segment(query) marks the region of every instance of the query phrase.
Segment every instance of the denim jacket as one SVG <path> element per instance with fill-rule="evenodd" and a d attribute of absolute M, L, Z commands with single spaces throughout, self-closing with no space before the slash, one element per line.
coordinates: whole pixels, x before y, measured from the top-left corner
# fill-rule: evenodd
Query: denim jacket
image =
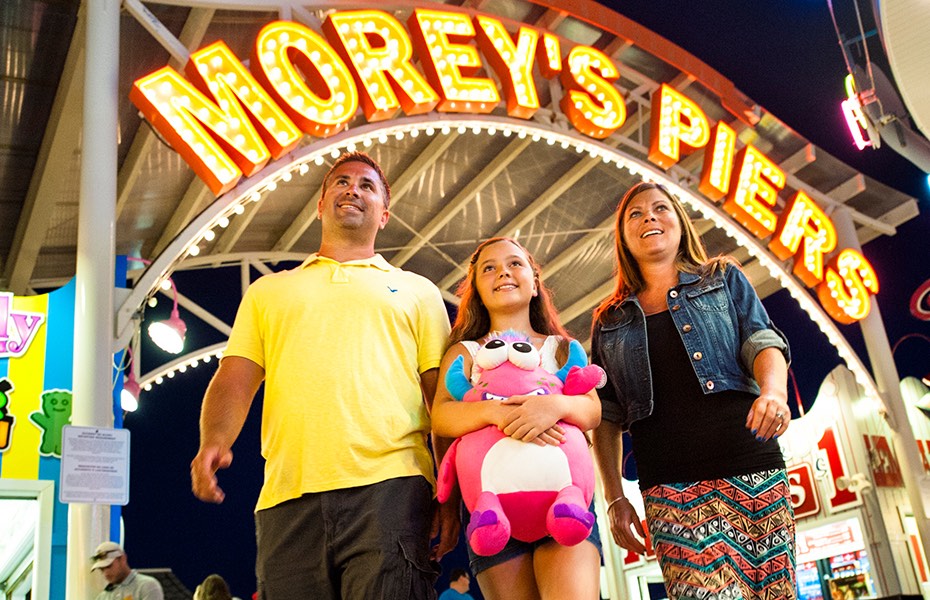
<path fill-rule="evenodd" d="M 777 347 L 790 362 L 789 345 L 783 333 L 775 327 L 751 285 L 739 268 L 728 264 L 723 274 L 719 272 L 703 278 L 698 275 L 680 272 L 678 285 L 668 291 L 667 301 L 670 314 L 682 339 L 695 373 L 705 394 L 727 390 L 737 390 L 758 394 L 760 390 L 753 376 L 753 363 L 759 352 L 768 347 Z M 636 297 L 632 294 L 616 308 L 609 311 L 593 328 L 592 347 L 592 361 L 604 368 L 608 376 L 608 385 L 600 390 L 603 418 L 621 425 L 626 431 L 632 422 L 645 418 L 652 413 L 653 395 L 647 340 L 645 315 Z"/>

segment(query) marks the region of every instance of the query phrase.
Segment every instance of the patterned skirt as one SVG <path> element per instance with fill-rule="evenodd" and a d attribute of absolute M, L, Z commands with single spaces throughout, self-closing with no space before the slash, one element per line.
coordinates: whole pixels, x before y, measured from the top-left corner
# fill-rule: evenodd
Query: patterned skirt
<path fill-rule="evenodd" d="M 643 491 L 646 518 L 669 598 L 676 599 L 795 599 L 795 521 L 785 472 L 779 468 L 735 477 L 687 483 L 653 486 Z"/>

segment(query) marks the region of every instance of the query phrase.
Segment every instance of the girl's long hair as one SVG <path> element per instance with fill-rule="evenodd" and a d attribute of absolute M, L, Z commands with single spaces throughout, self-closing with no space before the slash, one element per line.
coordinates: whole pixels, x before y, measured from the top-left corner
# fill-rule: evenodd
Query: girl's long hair
<path fill-rule="evenodd" d="M 531 298 L 529 309 L 531 326 L 535 332 L 547 335 L 558 335 L 568 339 L 569 335 L 562 324 L 554 305 L 550 291 L 539 278 L 540 268 L 533 256 L 515 239 L 504 237 L 493 237 L 479 244 L 470 259 L 467 275 L 458 286 L 457 294 L 461 299 L 457 314 L 450 336 L 449 347 L 463 340 L 477 340 L 490 333 L 491 323 L 490 316 L 478 293 L 476 286 L 476 264 L 482 251 L 492 244 L 505 242 L 513 244 L 525 254 L 533 271 L 538 294 Z"/>
<path fill-rule="evenodd" d="M 669 199 L 681 225 L 682 235 L 675 261 L 675 266 L 678 271 L 706 276 L 719 270 L 723 271 L 727 265 L 738 266 L 735 260 L 726 256 L 709 258 L 699 235 L 680 201 L 662 185 L 654 182 L 640 182 L 633 186 L 624 194 L 617 207 L 614 233 L 615 237 L 616 285 L 613 293 L 596 308 L 593 315 L 594 324 L 599 323 L 609 310 L 618 306 L 630 295 L 641 292 L 646 285 L 636 260 L 629 251 L 626 241 L 623 237 L 623 221 L 626 208 L 632 199 L 639 194 L 651 190 L 657 190 Z"/>

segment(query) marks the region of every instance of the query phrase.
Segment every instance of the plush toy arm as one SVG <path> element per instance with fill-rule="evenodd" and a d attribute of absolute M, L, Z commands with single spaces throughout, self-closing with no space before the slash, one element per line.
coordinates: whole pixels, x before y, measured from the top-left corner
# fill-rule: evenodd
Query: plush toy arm
<path fill-rule="evenodd" d="M 559 379 L 565 382 L 571 368 L 575 366 L 584 367 L 587 363 L 587 357 L 581 344 L 576 340 L 571 340 L 569 347 L 569 354 L 568 359 L 565 364 L 556 374 Z"/>
<path fill-rule="evenodd" d="M 445 454 L 439 468 L 437 478 L 437 498 L 441 504 L 447 501 L 455 484 L 457 474 L 455 460 L 460 439 L 459 437 L 450 445 Z"/>
<path fill-rule="evenodd" d="M 589 365 L 584 367 L 572 366 L 566 377 L 562 392 L 564 395 L 580 395 L 587 394 L 591 389 L 603 387 L 606 382 L 606 374 L 602 368 L 596 365 Z"/>
<path fill-rule="evenodd" d="M 464 373 L 464 358 L 460 354 L 453 362 L 446 373 L 445 382 L 446 387 L 452 397 L 456 400 L 461 401 L 466 393 L 472 387 L 469 380 Z"/>

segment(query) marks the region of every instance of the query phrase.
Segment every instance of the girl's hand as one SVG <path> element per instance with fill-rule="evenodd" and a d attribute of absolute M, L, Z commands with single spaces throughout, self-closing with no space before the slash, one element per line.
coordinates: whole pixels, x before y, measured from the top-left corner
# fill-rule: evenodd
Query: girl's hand
<path fill-rule="evenodd" d="M 533 442 L 543 445 L 547 444 L 558 445 L 564 440 L 564 431 L 557 424 L 564 412 L 562 402 L 563 396 L 557 395 L 516 395 L 501 401 L 501 405 L 512 408 L 500 425 L 501 431 L 512 438 L 527 442 Z"/>

